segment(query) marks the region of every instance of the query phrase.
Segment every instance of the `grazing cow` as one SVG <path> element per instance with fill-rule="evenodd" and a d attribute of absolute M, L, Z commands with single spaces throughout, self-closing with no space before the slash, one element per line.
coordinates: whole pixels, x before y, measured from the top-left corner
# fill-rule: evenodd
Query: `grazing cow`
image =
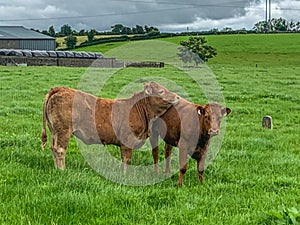
<path fill-rule="evenodd" d="M 124 173 L 127 169 L 127 165 L 130 161 L 132 153 L 132 149 L 137 149 L 141 147 L 149 136 L 150 132 L 149 127 L 149 122 L 153 119 L 162 115 L 169 108 L 173 105 L 179 103 L 179 96 L 160 85 L 154 82 L 144 83 L 144 90 L 134 94 L 131 98 L 113 100 L 111 99 L 98 98 L 87 93 L 65 87 L 56 87 L 51 89 L 45 97 L 43 113 L 42 146 L 44 150 L 47 141 L 46 124 L 51 132 L 51 147 L 55 168 L 65 169 L 65 156 L 67 147 L 72 134 L 81 140 L 86 144 L 111 144 L 120 146 L 121 150 L 121 155 L 124 167 Z"/>
<path fill-rule="evenodd" d="M 188 154 L 197 161 L 197 168 L 200 182 L 202 183 L 204 170 L 205 159 L 208 147 L 211 137 L 217 135 L 220 130 L 220 125 L 222 117 L 227 115 L 231 112 L 231 108 L 222 108 L 219 104 L 214 103 L 203 105 L 193 104 L 182 99 L 177 105 L 172 107 L 164 114 L 159 118 L 153 121 L 151 128 L 151 135 L 150 139 L 154 161 L 154 169 L 157 174 L 158 172 L 158 138 L 159 134 L 164 140 L 165 144 L 166 172 L 170 173 L 170 158 L 172 151 L 172 146 L 179 147 L 179 159 L 180 173 L 177 185 L 182 185 L 184 175 L 187 169 L 187 156 Z"/>

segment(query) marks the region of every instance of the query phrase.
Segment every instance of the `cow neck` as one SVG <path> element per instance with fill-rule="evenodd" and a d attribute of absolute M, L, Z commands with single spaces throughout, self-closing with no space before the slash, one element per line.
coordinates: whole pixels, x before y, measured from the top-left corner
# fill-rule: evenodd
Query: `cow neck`
<path fill-rule="evenodd" d="M 148 111 L 149 111 L 148 107 L 146 107 L 150 104 L 149 103 L 148 97 L 143 97 L 137 101 L 135 105 L 138 113 L 141 120 L 142 121 L 146 124 L 148 124 L 150 120 L 151 119 Z"/>
<path fill-rule="evenodd" d="M 206 149 L 209 144 L 210 140 L 210 136 L 207 132 L 199 131 L 203 133 L 200 134 L 200 138 L 198 140 L 198 144 L 196 144 L 202 148 L 204 148 L 205 147 Z"/>
<path fill-rule="evenodd" d="M 201 127 L 200 130 L 200 136 L 198 146 L 199 144 L 202 148 L 203 147 L 207 146 L 210 140 L 210 137 L 212 136 L 209 135 L 207 130 L 205 129 L 203 129 L 202 125 L 199 127 Z M 201 115 L 201 120 L 199 120 L 200 124 L 205 124 L 204 123 L 204 115 Z"/>
<path fill-rule="evenodd" d="M 149 109 L 146 107 L 150 104 L 149 101 L 148 97 L 147 96 L 146 97 L 144 92 L 140 92 L 134 95 L 135 106 L 141 120 L 142 121 L 143 121 L 147 126 L 151 118 L 150 117 L 149 112 L 148 114 Z"/>

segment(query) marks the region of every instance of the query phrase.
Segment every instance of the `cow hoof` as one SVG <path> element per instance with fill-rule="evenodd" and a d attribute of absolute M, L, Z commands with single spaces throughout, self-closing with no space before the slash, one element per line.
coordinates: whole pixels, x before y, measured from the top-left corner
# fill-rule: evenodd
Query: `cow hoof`
<path fill-rule="evenodd" d="M 178 188 L 182 186 L 182 183 L 177 183 L 176 188 Z"/>

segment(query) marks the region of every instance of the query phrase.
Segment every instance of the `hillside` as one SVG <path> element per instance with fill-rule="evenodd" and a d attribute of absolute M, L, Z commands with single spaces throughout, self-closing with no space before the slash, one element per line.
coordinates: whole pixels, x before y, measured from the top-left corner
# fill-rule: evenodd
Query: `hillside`
<path fill-rule="evenodd" d="M 288 63 L 290 65 L 298 65 L 300 52 L 300 34 L 271 34 L 267 35 L 259 34 L 246 34 L 241 35 L 211 35 L 205 36 L 209 44 L 216 48 L 218 53 L 217 57 L 209 61 L 209 65 L 218 64 L 239 64 L 259 66 L 266 66 L 271 64 L 274 66 L 280 66 Z M 76 49 L 76 51 L 85 51 L 100 52 L 104 53 L 110 50 L 130 42 L 117 42 L 115 43 L 110 43 L 97 45 Z M 184 36 L 159 39 L 156 41 L 164 41 L 179 45 L 181 40 L 186 40 L 188 39 Z"/>

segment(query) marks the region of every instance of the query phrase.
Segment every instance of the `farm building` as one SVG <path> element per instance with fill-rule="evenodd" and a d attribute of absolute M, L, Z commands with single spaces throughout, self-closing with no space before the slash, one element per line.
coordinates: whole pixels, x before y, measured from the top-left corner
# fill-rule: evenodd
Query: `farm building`
<path fill-rule="evenodd" d="M 55 38 L 42 34 L 26 28 L 22 26 L 0 26 L 0 48 L 7 49 L 18 49 L 41 50 L 55 50 L 56 44 Z"/>

